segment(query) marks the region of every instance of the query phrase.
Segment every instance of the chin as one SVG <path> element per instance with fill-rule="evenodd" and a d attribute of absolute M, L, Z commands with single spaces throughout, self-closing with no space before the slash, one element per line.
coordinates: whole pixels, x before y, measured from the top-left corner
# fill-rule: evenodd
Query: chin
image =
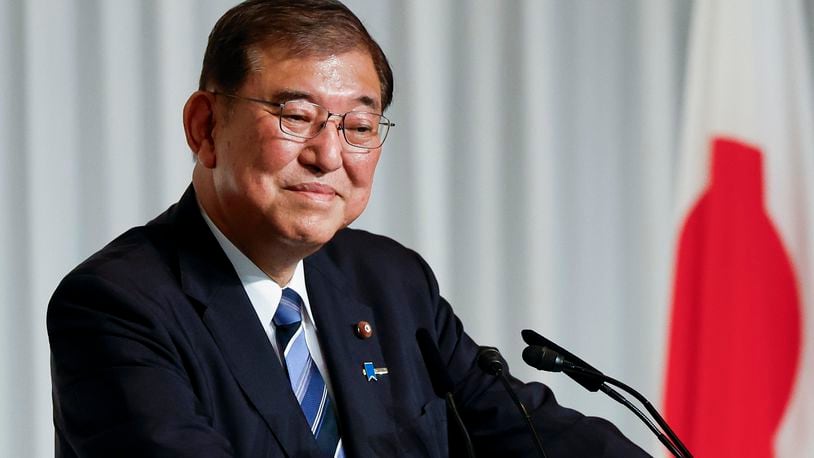
<path fill-rule="evenodd" d="M 290 246 L 299 246 L 311 249 L 319 247 L 329 242 L 339 230 L 347 226 L 346 221 L 347 214 L 339 209 L 334 208 L 329 211 L 317 212 L 296 210 L 290 213 L 280 212 L 275 213 L 268 221 L 272 230 Z"/>
<path fill-rule="evenodd" d="M 318 225 L 308 225 L 296 227 L 291 231 L 289 239 L 294 244 L 306 246 L 314 246 L 318 247 L 327 243 L 333 238 L 337 231 L 344 227 L 336 224 L 327 225 L 323 224 Z"/>

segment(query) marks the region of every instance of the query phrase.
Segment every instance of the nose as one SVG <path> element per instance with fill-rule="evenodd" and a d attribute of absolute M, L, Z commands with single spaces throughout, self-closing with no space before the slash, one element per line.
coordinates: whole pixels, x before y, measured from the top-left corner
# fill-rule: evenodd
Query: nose
<path fill-rule="evenodd" d="M 339 125 L 341 122 L 341 116 L 332 120 L 333 116 L 327 120 L 323 129 L 313 138 L 308 143 L 306 148 L 300 155 L 300 159 L 301 163 L 322 173 L 327 173 L 341 168 L 343 162 L 342 153 L 345 146 L 345 142 L 340 131 Z"/>

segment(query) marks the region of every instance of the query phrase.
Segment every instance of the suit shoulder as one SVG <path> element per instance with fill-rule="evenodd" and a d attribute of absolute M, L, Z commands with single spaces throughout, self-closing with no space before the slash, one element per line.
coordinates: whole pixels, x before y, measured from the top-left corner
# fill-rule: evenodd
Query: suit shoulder
<path fill-rule="evenodd" d="M 170 265 L 175 251 L 173 247 L 173 219 L 177 210 L 177 205 L 173 205 L 164 212 L 144 225 L 133 227 L 120 235 L 89 257 L 70 272 L 66 278 L 76 275 L 122 276 L 137 279 L 156 274 L 156 267 Z"/>
<path fill-rule="evenodd" d="M 417 252 L 388 237 L 357 229 L 343 229 L 337 233 L 329 243 L 323 247 L 323 251 L 331 258 L 338 263 L 349 262 L 355 265 L 374 265 L 380 268 L 394 267 L 401 269 L 407 268 L 411 265 L 421 269 L 426 269 L 425 262 Z"/>
<path fill-rule="evenodd" d="M 78 265 L 64 277 L 53 293 L 49 306 L 49 310 L 68 302 L 113 294 L 126 294 L 134 298 L 139 298 L 144 304 L 154 302 L 157 290 L 164 289 L 164 285 L 177 281 L 175 256 L 172 251 L 168 225 L 151 223 L 129 229 Z"/>
<path fill-rule="evenodd" d="M 312 264 L 324 265 L 326 262 L 340 270 L 345 278 L 367 285 L 376 280 L 391 282 L 397 281 L 415 284 L 431 284 L 435 288 L 435 278 L 430 268 L 420 255 L 413 250 L 388 237 L 356 229 L 343 229 L 315 255 Z"/>
<path fill-rule="evenodd" d="M 367 251 L 379 252 L 377 251 L 393 254 L 403 254 L 414 253 L 414 251 L 406 247 L 400 243 L 386 236 L 381 235 L 369 232 L 365 230 L 347 228 L 338 232 L 328 245 L 335 246 L 339 249 L 345 248 L 351 250 L 357 250 L 362 247 Z"/>
<path fill-rule="evenodd" d="M 163 267 L 168 268 L 172 264 L 170 244 L 167 233 L 170 229 L 163 225 L 148 224 L 150 225 L 135 227 L 122 234 L 77 266 L 68 276 L 77 275 L 119 276 L 124 278 L 137 279 L 149 278 L 159 273 L 155 269 Z"/>

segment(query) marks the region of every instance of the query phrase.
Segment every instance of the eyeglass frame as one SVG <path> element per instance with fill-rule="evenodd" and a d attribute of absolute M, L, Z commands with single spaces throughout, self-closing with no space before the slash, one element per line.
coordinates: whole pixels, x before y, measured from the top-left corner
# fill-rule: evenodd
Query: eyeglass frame
<path fill-rule="evenodd" d="M 207 91 L 216 96 L 223 96 L 229 98 L 257 103 L 267 106 L 279 109 L 281 112 L 278 114 L 271 113 L 277 117 L 280 130 L 287 135 L 299 138 L 310 139 L 317 137 L 324 129 L 331 117 L 339 117 L 341 121 L 337 123 L 337 130 L 342 130 L 342 136 L 346 143 L 355 148 L 362 148 L 366 154 L 370 150 L 379 149 L 384 143 L 389 133 L 389 128 L 397 125 L 382 114 L 372 112 L 368 112 L 353 110 L 341 114 L 331 112 L 326 108 L 318 104 L 306 101 L 302 101 L 327 111 L 327 116 L 319 129 L 311 136 L 306 136 L 290 132 L 283 126 L 281 113 L 285 105 L 290 102 L 294 102 L 294 100 L 283 102 L 274 102 L 267 100 L 214 91 Z M 345 131 L 344 124 L 346 115 L 350 113 L 360 113 L 376 115 L 382 118 L 378 124 L 388 127 L 380 143 L 376 147 L 358 145 L 350 142 Z"/>

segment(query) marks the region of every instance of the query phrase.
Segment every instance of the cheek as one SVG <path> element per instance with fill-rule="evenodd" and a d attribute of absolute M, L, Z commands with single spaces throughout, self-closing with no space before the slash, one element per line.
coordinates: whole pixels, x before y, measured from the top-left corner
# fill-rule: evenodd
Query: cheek
<path fill-rule="evenodd" d="M 276 126 L 269 122 L 261 124 L 263 128 L 258 132 L 254 145 L 248 145 L 257 151 L 256 166 L 261 169 L 268 171 L 277 171 L 281 170 L 291 163 L 295 161 L 302 147 L 300 143 L 281 138 Z"/>
<path fill-rule="evenodd" d="M 347 213 L 349 218 L 354 218 L 358 216 L 365 207 L 368 201 L 370 194 L 375 170 L 378 162 L 379 155 L 377 152 L 358 158 L 353 158 L 345 162 L 345 167 L 352 186 L 352 196 L 347 203 Z"/>
<path fill-rule="evenodd" d="M 278 170 L 282 168 L 296 157 L 301 146 L 295 142 L 287 141 L 280 133 L 274 118 L 264 113 L 251 113 L 255 116 L 235 121 L 241 125 L 250 127 L 233 131 L 233 136 L 228 139 L 231 159 L 234 163 L 242 165 L 250 169 L 265 171 L 272 170 Z"/>
<path fill-rule="evenodd" d="M 300 152 L 300 148 L 283 143 L 272 143 L 261 151 L 257 161 L 257 167 L 267 174 L 276 176 L 285 173 L 286 169 L 296 168 L 297 159 Z"/>
<path fill-rule="evenodd" d="M 292 142 L 281 141 L 278 137 L 266 135 L 259 135 L 246 141 L 233 159 L 242 165 L 245 173 L 251 175 L 251 179 L 266 182 L 270 179 L 276 178 L 295 163 L 302 146 Z"/>
<path fill-rule="evenodd" d="M 239 145 L 235 142 L 231 146 L 230 150 L 221 166 L 216 168 L 215 179 L 220 188 L 239 200 L 244 199 L 264 205 L 277 194 L 277 190 L 298 154 L 291 148 L 284 148 L 273 142 L 263 142 L 259 140 L 243 142 Z"/>
<path fill-rule="evenodd" d="M 349 158 L 345 160 L 345 168 L 352 185 L 354 189 L 369 191 L 372 185 L 374 173 L 378 162 L 379 156 L 379 152 L 372 152 L 368 154 Z"/>

